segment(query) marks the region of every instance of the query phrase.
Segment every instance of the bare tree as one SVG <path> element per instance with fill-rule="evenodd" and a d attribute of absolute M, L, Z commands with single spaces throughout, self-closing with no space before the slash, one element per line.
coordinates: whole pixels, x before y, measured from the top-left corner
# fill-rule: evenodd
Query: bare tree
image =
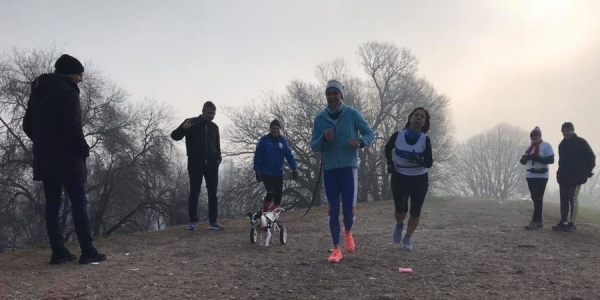
<path fill-rule="evenodd" d="M 448 186 L 451 192 L 467 197 L 477 197 L 491 199 L 505 199 L 526 193 L 525 171 L 518 161 L 525 148 L 530 142 L 527 131 L 515 126 L 504 124 L 500 124 L 469 139 L 458 145 L 452 165 L 453 174 L 453 181 Z"/>
<path fill-rule="evenodd" d="M 140 225 L 140 221 L 135 217 L 157 219 L 173 199 L 169 196 L 174 194 L 181 196 L 173 188 L 171 168 L 177 155 L 174 151 L 171 140 L 164 127 L 170 111 L 165 107 L 152 106 L 146 103 L 141 106 L 133 106 L 119 117 L 112 120 L 116 120 L 117 128 L 109 128 L 110 135 L 102 138 L 97 145 L 102 155 L 96 155 L 93 166 L 100 176 L 95 177 L 89 191 L 95 195 L 95 212 L 93 216 L 94 234 L 109 235 L 124 225 L 129 225 L 133 229 L 144 230 L 162 228 L 162 224 L 154 223 L 144 219 L 145 226 Z"/>
<path fill-rule="evenodd" d="M 319 106 L 312 101 L 317 88 L 296 81 L 289 85 L 287 94 L 282 96 L 269 95 L 262 104 L 250 106 L 240 109 L 226 109 L 226 115 L 236 121 L 236 126 L 225 129 L 225 135 L 230 143 L 230 150 L 227 155 L 236 159 L 237 178 L 243 181 L 237 184 L 235 189 L 227 192 L 239 195 L 240 196 L 227 200 L 236 202 L 243 207 L 256 208 L 257 204 L 264 195 L 263 185 L 255 182 L 252 161 L 253 155 L 259 138 L 267 133 L 269 123 L 275 118 L 281 121 L 283 126 L 282 133 L 287 139 L 296 159 L 300 175 L 297 181 L 285 180 L 283 194 L 284 201 L 282 203 L 285 208 L 306 207 L 311 201 L 312 192 L 316 187 L 319 166 L 317 162 L 318 156 L 313 153 L 305 140 L 310 139 L 312 126 L 312 115 L 318 111 Z M 295 115 L 288 115 L 288 111 L 294 111 Z M 316 201 L 315 205 L 319 205 L 322 201 Z"/>
<path fill-rule="evenodd" d="M 0 231 L 6 240 L 0 242 L 8 243 L 9 249 L 16 249 L 25 244 L 38 244 L 46 241 L 43 219 L 43 207 L 42 188 L 32 182 L 32 176 L 30 172 L 32 165 L 32 157 L 30 143 L 27 137 L 21 129 L 21 121 L 24 115 L 28 100 L 31 82 L 40 74 L 51 70 L 53 65 L 52 57 L 57 57 L 54 47 L 46 49 L 35 49 L 25 52 L 15 50 L 4 55 L 0 61 L 0 193 L 0 206 L 4 207 L 0 219 L 11 221 L 3 224 Z M 65 219 L 66 214 L 64 212 L 61 219 Z"/>
<path fill-rule="evenodd" d="M 389 198 L 389 182 L 384 167 L 383 149 L 387 138 L 404 125 L 408 111 L 417 106 L 424 106 L 430 110 L 434 125 L 431 132 L 437 169 L 432 169 L 432 182 L 443 182 L 444 166 L 450 156 L 451 140 L 447 98 L 437 93 L 427 81 L 416 76 L 417 62 L 409 51 L 387 43 L 369 42 L 358 48 L 359 63 L 367 77 L 349 75 L 346 61 L 338 58 L 315 69 L 316 83 L 292 81 L 283 95 L 267 94 L 263 100 L 240 109 L 227 109 L 226 114 L 235 121 L 235 126 L 225 129 L 225 135 L 230 142 L 222 169 L 219 194 L 221 216 L 237 216 L 257 208 L 264 194 L 262 184 L 255 182 L 252 170 L 252 155 L 259 137 L 267 133 L 268 124 L 274 117 L 282 121 L 284 134 L 288 139 L 298 162 L 300 177 L 297 181 L 284 180 L 284 206 L 289 209 L 305 207 L 313 200 L 313 191 L 320 190 L 315 204 L 323 204 L 322 187 L 318 183 L 320 159 L 309 147 L 313 118 L 325 106 L 324 89 L 327 80 L 335 78 L 345 83 L 344 102 L 360 110 L 377 133 L 376 142 L 360 152 L 360 201 L 371 201 Z M 86 64 L 86 79 L 80 86 L 84 131 L 91 148 L 87 189 L 94 235 L 109 235 L 114 233 L 157 229 L 182 223 L 186 220 L 185 206 L 189 184 L 181 153 L 174 148 L 165 131 L 171 122 L 169 108 L 152 103 L 131 103 L 126 92 L 105 77 L 90 64 Z M 43 216 L 44 195 L 40 184 L 32 181 L 31 143 L 20 128 L 30 91 L 30 84 L 39 74 L 52 72 L 54 60 L 60 55 L 54 47 L 40 49 L 16 50 L 1 56 L 0 64 L 0 251 L 46 243 Z M 68 238 L 74 238 L 69 203 L 65 200 L 60 222 Z"/>
<path fill-rule="evenodd" d="M 377 201 L 391 198 L 389 187 L 389 178 L 385 169 L 386 164 L 383 151 L 388 138 L 396 131 L 404 127 L 409 111 L 418 106 L 424 106 L 431 112 L 433 125 L 430 134 L 434 145 L 434 157 L 437 169 L 432 169 L 431 179 L 435 186 L 443 186 L 443 181 L 449 177 L 445 166 L 451 157 L 452 140 L 448 98 L 437 93 L 431 84 L 424 79 L 417 77 L 417 62 L 415 57 L 407 50 L 388 43 L 368 42 L 361 46 L 357 52 L 359 63 L 367 77 L 351 76 L 344 60 L 337 58 L 330 62 L 318 65 L 315 71 L 317 83 L 293 81 L 287 86 L 287 92 L 282 95 L 269 95 L 260 103 L 253 103 L 240 109 L 227 109 L 226 113 L 229 118 L 235 121 L 235 125 L 226 129 L 226 136 L 231 145 L 229 155 L 236 157 L 245 184 L 236 185 L 240 203 L 248 203 L 256 200 L 244 199 L 243 195 L 256 198 L 261 185 L 254 184 L 251 169 L 251 159 L 258 138 L 265 133 L 271 120 L 276 118 L 283 122 L 283 133 L 287 137 L 298 163 L 300 176 L 299 181 L 285 181 L 284 200 L 292 207 L 306 207 L 312 200 L 313 190 L 322 188 L 317 185 L 320 163 L 318 154 L 313 153 L 309 146 L 313 119 L 326 105 L 324 94 L 326 82 L 330 79 L 338 79 L 345 85 L 344 103 L 358 109 L 376 132 L 375 144 L 359 152 L 360 163 L 359 174 L 359 201 Z M 320 196 L 315 203 L 320 204 L 324 199 Z"/>
<path fill-rule="evenodd" d="M 126 92 L 107 79 L 90 64 L 86 64 L 85 81 L 80 84 L 84 134 L 91 147 L 91 154 L 88 163 L 89 172 L 87 190 L 94 235 L 109 235 L 116 232 L 126 232 L 157 229 L 182 222 L 185 208 L 183 191 L 187 189 L 188 182 L 178 163 L 182 155 L 173 146 L 165 128 L 171 122 L 169 108 L 150 101 L 135 103 L 128 101 Z M 54 47 L 14 51 L 0 56 L 0 250 L 8 250 L 47 243 L 44 222 L 44 196 L 41 184 L 32 180 L 31 142 L 22 131 L 21 125 L 29 96 L 31 82 L 40 74 L 53 72 L 53 64 L 59 54 Z M 67 239 L 75 237 L 70 216 L 70 202 L 65 200 L 60 220 Z"/>

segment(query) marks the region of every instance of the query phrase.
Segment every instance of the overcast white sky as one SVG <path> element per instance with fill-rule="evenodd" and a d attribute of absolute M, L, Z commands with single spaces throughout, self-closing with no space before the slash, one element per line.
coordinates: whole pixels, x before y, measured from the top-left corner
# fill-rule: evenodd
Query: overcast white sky
<path fill-rule="evenodd" d="M 292 79 L 314 80 L 314 67 L 339 56 L 355 67 L 357 46 L 371 40 L 389 42 L 410 49 L 420 62 L 419 74 L 429 80 L 439 92 L 451 98 L 455 135 L 460 141 L 500 122 L 508 122 L 529 130 L 537 125 L 542 128 L 544 136 L 556 149 L 561 138 L 560 127 L 565 120 L 574 122 L 577 133 L 589 140 L 595 150 L 600 151 L 600 137 L 596 130 L 600 105 L 596 99 L 600 91 L 600 0 L 537 0 L 313 1 L 54 1 L 0 0 L 0 51 L 56 44 L 59 48 L 83 61 L 91 61 L 114 81 L 127 90 L 134 100 L 153 98 L 172 104 L 178 120 L 199 114 L 203 101 L 212 100 L 220 107 L 242 105 L 253 99 L 260 99 L 264 92 L 281 92 Z M 226 125 L 226 117 L 218 115 L 215 122 Z"/>

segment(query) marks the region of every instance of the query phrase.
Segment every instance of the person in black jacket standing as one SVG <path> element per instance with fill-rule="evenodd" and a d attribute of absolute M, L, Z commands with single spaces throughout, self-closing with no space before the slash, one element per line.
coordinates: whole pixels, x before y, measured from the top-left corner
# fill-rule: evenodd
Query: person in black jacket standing
<path fill-rule="evenodd" d="M 220 145 L 220 140 L 219 127 L 213 122 L 216 112 L 216 106 L 210 100 L 204 103 L 201 116 L 187 119 L 176 129 L 171 134 L 172 139 L 176 141 L 186 138 L 186 147 L 188 159 L 188 171 L 190 182 L 190 192 L 188 206 L 190 223 L 187 230 L 194 230 L 197 228 L 198 216 L 197 211 L 200 192 L 203 178 L 206 180 L 206 187 L 208 195 L 208 207 L 209 229 L 216 230 L 220 230 L 225 229 L 217 222 L 218 214 L 218 200 L 217 196 L 218 180 L 218 170 L 222 159 Z"/>
<path fill-rule="evenodd" d="M 559 223 L 551 228 L 554 230 L 575 231 L 576 227 L 575 223 L 578 210 L 578 196 L 581 185 L 585 184 L 588 178 L 593 176 L 593 170 L 595 166 L 595 154 L 586 140 L 578 136 L 574 131 L 574 125 L 570 122 L 565 122 L 561 128 L 564 138 L 559 145 L 559 158 L 557 174 L 557 180 L 559 184 L 560 194 L 560 203 L 561 219 Z"/>
<path fill-rule="evenodd" d="M 79 263 L 84 264 L 106 260 L 106 255 L 99 253 L 93 244 L 85 187 L 87 179 L 86 159 L 89 155 L 89 147 L 84 137 L 78 83 L 83 81 L 84 66 L 75 58 L 64 53 L 56 62 L 54 74 L 42 74 L 31 83 L 31 92 L 23 122 L 23 130 L 33 143 L 33 180 L 43 182 L 45 197 L 45 223 L 52 251 L 50 264 L 58 264 L 77 259 L 76 255 L 71 254 L 64 245 L 64 240 L 59 220 L 63 187 L 69 195 L 72 207 L 72 217 L 76 233 L 81 249 Z"/>

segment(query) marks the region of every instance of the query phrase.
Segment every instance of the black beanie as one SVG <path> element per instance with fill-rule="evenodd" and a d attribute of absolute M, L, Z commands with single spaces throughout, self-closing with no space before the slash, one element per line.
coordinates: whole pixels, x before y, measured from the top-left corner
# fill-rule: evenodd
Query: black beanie
<path fill-rule="evenodd" d="M 269 128 L 273 128 L 271 127 L 276 126 L 280 128 L 282 127 L 280 122 L 276 119 L 274 120 L 270 123 L 270 124 Z"/>
<path fill-rule="evenodd" d="M 574 131 L 574 125 L 570 122 L 566 122 L 562 124 L 561 131 L 565 129 L 570 129 Z"/>
<path fill-rule="evenodd" d="M 55 63 L 55 73 L 60 74 L 68 75 L 75 74 L 79 74 L 84 72 L 84 68 L 82 64 L 75 58 L 67 54 L 63 54 Z"/>

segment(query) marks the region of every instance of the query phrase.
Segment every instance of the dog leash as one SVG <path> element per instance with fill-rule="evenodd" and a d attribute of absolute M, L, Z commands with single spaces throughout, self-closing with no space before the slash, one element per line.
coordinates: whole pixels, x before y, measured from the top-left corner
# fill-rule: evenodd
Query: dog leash
<path fill-rule="evenodd" d="M 307 210 L 304 214 L 300 219 L 304 218 L 308 213 L 313 205 L 317 197 L 318 192 L 319 192 L 322 179 L 323 167 L 323 163 L 321 158 L 320 160 L 319 171 L 315 188 L 313 192 L 312 199 Z"/>

